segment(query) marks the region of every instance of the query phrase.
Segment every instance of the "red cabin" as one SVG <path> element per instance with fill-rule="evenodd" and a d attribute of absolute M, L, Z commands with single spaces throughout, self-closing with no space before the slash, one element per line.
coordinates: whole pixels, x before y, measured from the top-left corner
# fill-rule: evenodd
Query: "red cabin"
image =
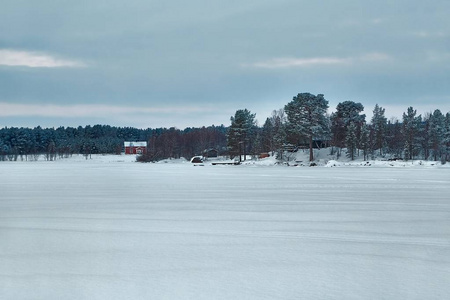
<path fill-rule="evenodd" d="M 138 142 L 124 142 L 125 152 L 125 154 L 142 154 L 146 153 L 147 147 L 147 142 L 144 142 L 140 141 Z"/>

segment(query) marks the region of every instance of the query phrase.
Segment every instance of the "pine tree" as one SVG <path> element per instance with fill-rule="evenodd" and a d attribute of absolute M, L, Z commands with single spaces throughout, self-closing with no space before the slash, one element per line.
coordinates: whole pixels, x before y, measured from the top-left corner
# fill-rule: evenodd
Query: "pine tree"
<path fill-rule="evenodd" d="M 270 119 L 273 127 L 273 144 L 274 150 L 278 152 L 278 157 L 283 160 L 283 145 L 285 144 L 287 135 L 285 129 L 286 117 L 285 113 L 283 109 L 278 109 L 280 110 L 275 110 L 273 111 Z"/>
<path fill-rule="evenodd" d="M 439 159 L 444 155 L 445 151 L 445 140 L 446 130 L 445 117 L 438 108 L 436 109 L 430 117 L 429 122 L 429 142 L 433 157 L 436 162 Z"/>
<path fill-rule="evenodd" d="M 422 119 L 421 115 L 417 116 L 416 117 L 417 111 L 412 108 L 414 107 L 410 107 L 407 109 L 407 113 L 403 113 L 403 121 L 402 132 L 405 138 L 405 159 L 413 159 L 417 155 L 420 150 L 421 138 L 420 134 L 422 130 Z"/>
<path fill-rule="evenodd" d="M 242 160 L 241 156 L 243 153 L 244 159 L 246 159 L 247 147 L 249 146 L 252 136 L 252 130 L 255 125 L 255 118 L 256 114 L 252 114 L 249 110 L 246 109 L 242 110 L 237 110 L 234 117 L 233 116 L 230 118 L 231 124 L 227 134 L 227 143 L 230 154 L 234 156 L 239 155 L 240 162 Z"/>
<path fill-rule="evenodd" d="M 446 115 L 445 120 L 445 124 L 443 143 L 444 147 L 443 152 L 444 150 L 443 157 L 442 159 L 441 157 L 441 161 L 446 162 L 446 161 L 450 161 L 450 113 L 449 111 Z"/>
<path fill-rule="evenodd" d="M 405 139 L 402 132 L 402 125 L 397 118 L 393 118 L 388 121 L 386 133 L 386 144 L 387 152 L 394 156 L 396 158 L 402 157 L 404 148 Z"/>
<path fill-rule="evenodd" d="M 331 122 L 332 145 L 337 147 L 342 148 L 346 146 L 346 136 L 349 126 L 353 122 L 357 129 L 355 134 L 358 136 L 362 125 L 365 123 L 365 115 L 360 113 L 364 110 L 364 106 L 360 103 L 352 102 L 354 101 L 345 101 L 338 104 L 336 108 L 336 112 L 332 113 L 330 118 Z"/>
<path fill-rule="evenodd" d="M 408 139 L 406 139 L 404 145 L 404 157 L 405 161 L 408 161 L 412 156 L 410 152 L 412 150 Z"/>
<path fill-rule="evenodd" d="M 366 160 L 368 156 L 370 151 L 371 151 L 370 134 L 369 126 L 365 124 L 364 124 L 361 129 L 360 140 L 359 144 L 359 148 L 363 151 L 364 160 Z"/>
<path fill-rule="evenodd" d="M 313 138 L 325 136 L 329 134 L 329 123 L 326 114 L 328 107 L 328 102 L 322 94 L 315 95 L 308 93 L 300 93 L 296 96 L 292 98 L 294 99 L 285 106 L 285 110 L 289 124 L 292 130 L 298 133 L 309 140 L 310 156 L 310 161 L 313 161 Z"/>
<path fill-rule="evenodd" d="M 373 116 L 371 120 L 372 127 L 374 134 L 374 150 L 379 149 L 379 154 L 382 155 L 383 153 L 383 148 L 385 147 L 386 133 L 387 119 L 385 116 L 385 109 L 381 107 L 376 104 L 374 109 L 373 112 Z"/>
<path fill-rule="evenodd" d="M 6 159 L 6 155 L 8 151 L 8 147 L 4 141 L 2 139 L 0 135 L 0 161 L 5 161 Z"/>
<path fill-rule="evenodd" d="M 261 140 L 263 152 L 269 152 L 274 151 L 274 129 L 270 118 L 267 118 L 263 126 L 261 136 Z"/>
<path fill-rule="evenodd" d="M 259 129 L 258 129 L 254 139 L 252 150 L 252 154 L 256 156 L 265 151 L 264 150 L 262 143 L 262 136 L 261 132 L 263 132 Z"/>
<path fill-rule="evenodd" d="M 432 114 L 430 113 L 426 113 L 423 119 L 422 143 L 422 148 L 424 159 L 431 159 L 431 152 L 433 152 L 431 149 L 432 144 L 430 139 L 431 137 L 431 132 L 430 128 L 432 121 Z"/>
<path fill-rule="evenodd" d="M 357 129 L 357 127 L 353 122 L 347 127 L 346 137 L 347 157 L 354 161 L 357 148 L 357 137 L 356 133 Z"/>

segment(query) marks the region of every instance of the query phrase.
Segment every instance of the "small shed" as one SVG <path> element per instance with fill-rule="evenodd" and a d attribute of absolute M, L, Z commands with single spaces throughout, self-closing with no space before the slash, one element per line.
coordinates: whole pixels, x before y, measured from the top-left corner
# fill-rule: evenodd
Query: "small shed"
<path fill-rule="evenodd" d="M 146 153 L 147 149 L 147 142 L 141 141 L 138 141 L 134 142 L 124 142 L 125 154 L 142 154 Z"/>

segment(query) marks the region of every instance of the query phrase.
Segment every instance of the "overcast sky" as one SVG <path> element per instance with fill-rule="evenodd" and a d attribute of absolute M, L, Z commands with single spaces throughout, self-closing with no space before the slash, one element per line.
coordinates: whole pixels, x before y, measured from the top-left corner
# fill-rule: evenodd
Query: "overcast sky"
<path fill-rule="evenodd" d="M 445 113 L 450 111 L 450 1 L 382 0 L 372 1 L 232 0 L 163 0 L 76 0 L 2 0 L 0 14 L 0 126 L 49 127 L 103 124 L 144 128 L 227 125 L 236 110 L 246 108 L 255 113 L 261 125 L 274 109 L 282 108 L 298 93 L 324 94 L 332 111 L 339 102 L 348 100 L 362 103 L 369 118 L 376 103 L 385 108 L 387 117 L 399 117 L 411 105 L 422 114 L 438 109 Z"/>

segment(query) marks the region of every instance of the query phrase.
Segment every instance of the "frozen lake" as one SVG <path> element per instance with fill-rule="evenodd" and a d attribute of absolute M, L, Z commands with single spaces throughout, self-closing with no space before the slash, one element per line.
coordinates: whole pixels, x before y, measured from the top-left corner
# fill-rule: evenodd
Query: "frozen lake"
<path fill-rule="evenodd" d="M 0 162 L 0 299 L 289 299 L 450 299 L 450 169 L 446 167 L 353 167 L 323 168 L 264 166 L 211 166 L 195 167 L 188 163 L 138 164 L 120 156 L 107 159 L 24 162 Z"/>

